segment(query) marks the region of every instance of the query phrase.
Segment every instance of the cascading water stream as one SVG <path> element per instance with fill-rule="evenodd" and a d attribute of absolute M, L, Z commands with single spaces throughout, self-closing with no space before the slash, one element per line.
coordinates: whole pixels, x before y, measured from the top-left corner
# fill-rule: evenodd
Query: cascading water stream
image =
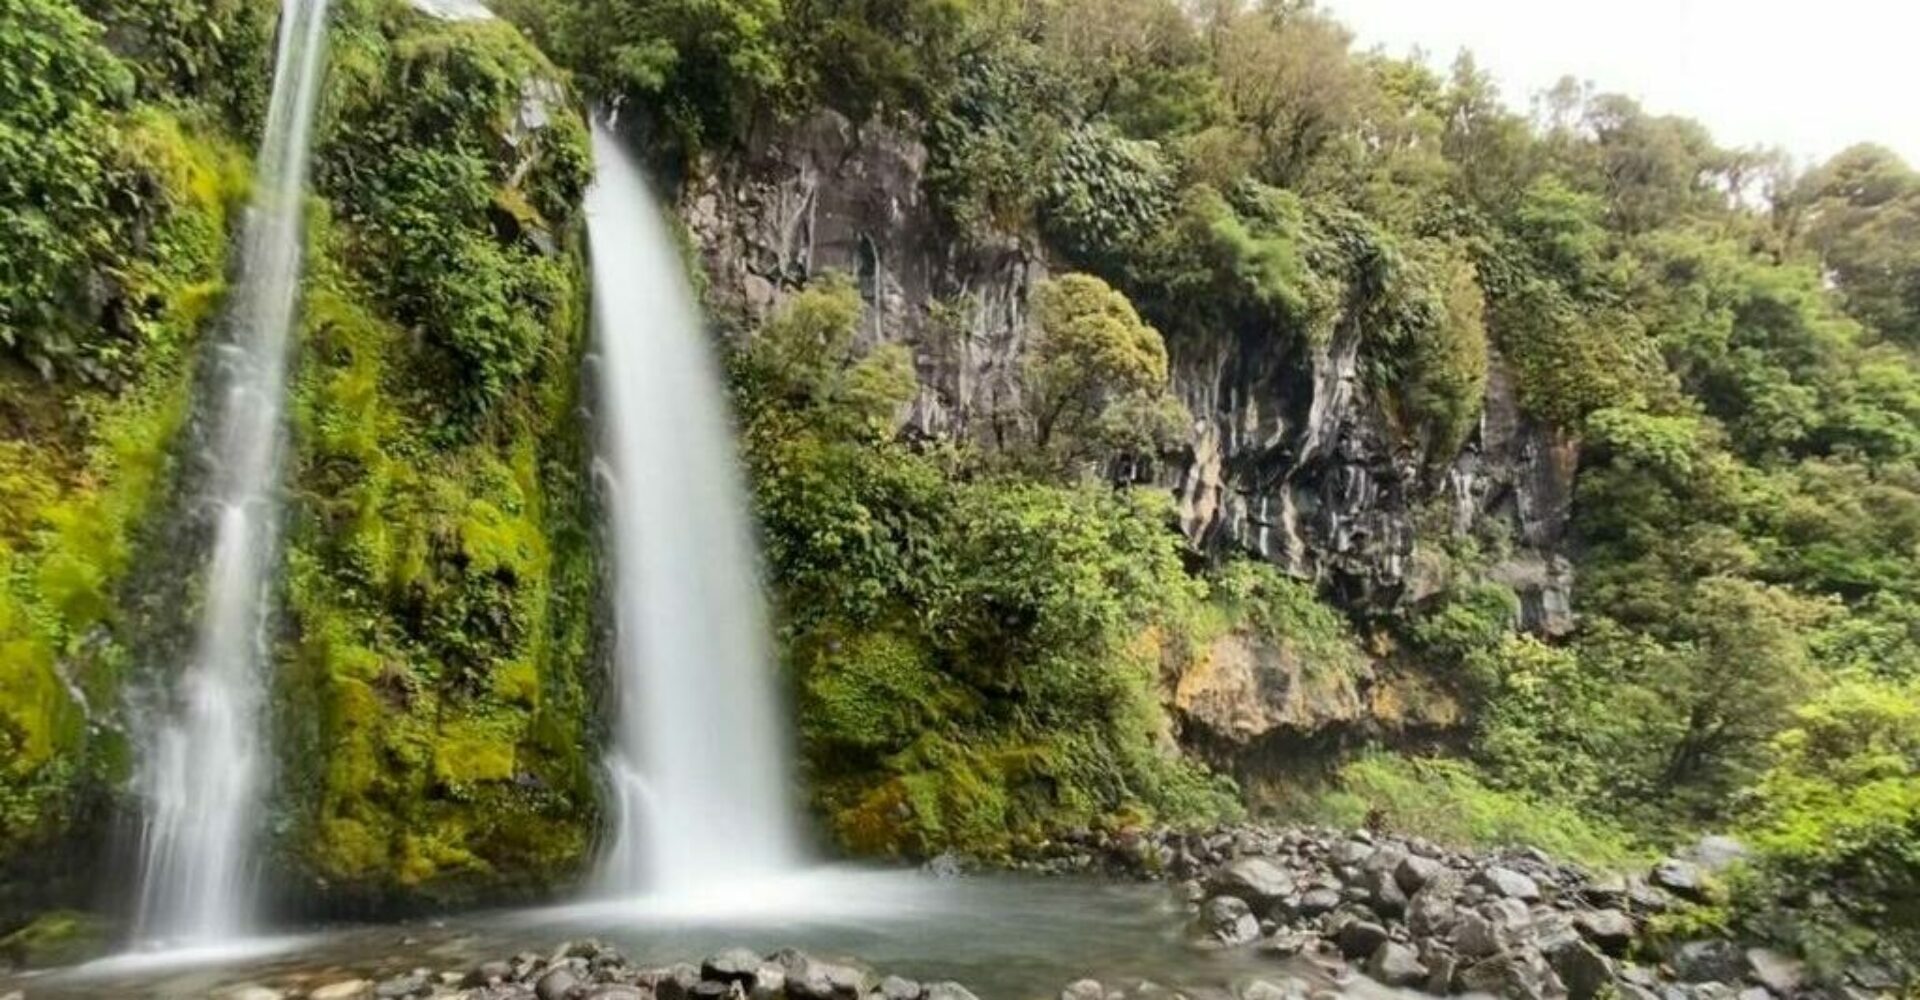
<path fill-rule="evenodd" d="M 790 799 L 786 724 L 775 688 L 751 522 L 718 373 L 675 241 L 637 165 L 606 127 L 594 124 L 595 182 L 586 199 L 599 362 L 599 461 L 608 488 L 616 603 L 615 731 L 606 762 L 612 833 L 602 854 L 596 887 L 602 895 L 701 895 L 791 870 L 800 860 Z"/>
<path fill-rule="evenodd" d="M 152 737 L 139 775 L 147 803 L 137 935 L 145 945 L 222 943 L 246 932 L 250 920 L 252 851 L 264 754 L 262 716 L 270 575 L 277 560 L 278 487 L 287 347 L 294 319 L 301 260 L 303 202 L 315 103 L 323 71 L 328 0 L 284 0 L 279 24 L 274 79 L 228 326 L 230 340 L 215 354 L 213 426 L 207 506 L 216 513 L 213 548 L 193 659 L 179 680 L 167 718 Z"/>

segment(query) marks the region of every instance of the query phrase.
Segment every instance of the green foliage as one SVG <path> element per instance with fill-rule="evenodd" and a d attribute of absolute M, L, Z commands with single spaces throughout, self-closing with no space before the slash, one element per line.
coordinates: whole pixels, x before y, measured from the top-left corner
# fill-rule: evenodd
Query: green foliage
<path fill-rule="evenodd" d="M 389 0 L 364 0 L 344 35 L 335 73 L 346 81 L 328 90 L 314 171 L 315 187 L 332 199 L 355 244 L 346 259 L 360 263 L 401 324 L 423 330 L 441 351 L 445 393 L 421 400 L 458 428 L 471 427 L 545 363 L 559 359 L 546 352 L 549 322 L 575 307 L 573 277 L 555 254 L 555 237 L 571 224 L 588 176 L 586 133 L 545 61 L 516 31 L 499 21 L 437 22 Z M 542 107 L 548 123 L 537 130 L 515 123 L 525 101 Z"/>
<path fill-rule="evenodd" d="M 123 778 L 114 715 L 124 669 L 141 637 L 135 631 L 137 612 L 121 590 L 148 548 L 146 522 L 159 506 L 171 476 L 173 440 L 187 413 L 191 350 L 206 332 L 223 288 L 229 211 L 245 187 L 237 156 L 220 137 L 152 108 L 117 112 L 109 138 L 118 182 L 134 182 L 144 194 L 138 214 L 87 235 L 114 264 L 119 297 L 111 311 L 116 328 L 63 354 L 45 339 L 15 342 L 23 356 L 51 369 L 55 382 L 24 371 L 13 361 L 0 361 L 0 543 L 0 809 L 0 856 L 80 835 L 69 827 L 82 803 Z M 76 119 L 104 113 L 86 100 L 119 102 L 123 94 L 79 89 L 71 113 Z M 50 166 L 62 155 L 58 143 L 47 148 Z M 97 212 L 106 206 L 75 204 L 74 209 Z M 0 254 L 17 245 L 0 239 Z M 31 171 L 13 178 L 31 184 Z"/>
<path fill-rule="evenodd" d="M 341 10 L 314 178 L 329 211 L 312 213 L 301 359 L 294 380 L 286 667 L 277 675 L 276 730 L 285 775 L 276 844 L 288 869 L 325 881 L 339 894 L 380 900 L 400 891 L 442 900 L 533 889 L 562 878 L 585 857 L 594 811 L 590 763 L 585 754 L 594 576 L 576 385 L 585 336 L 578 200 L 587 176 L 585 132 L 548 63 L 502 22 L 444 22 L 382 0 L 366 0 Z M 525 100 L 544 104 L 546 125 L 534 126 L 521 112 Z"/>
<path fill-rule="evenodd" d="M 1801 179 L 1787 200 L 1790 209 L 1805 221 L 1802 238 L 1837 279 L 1848 310 L 1889 339 L 1911 348 L 1920 344 L 1920 176 L 1888 149 L 1864 144 L 1845 150 Z"/>
<path fill-rule="evenodd" d="M 1142 321 L 1127 298 L 1091 274 L 1067 274 L 1041 284 L 1035 291 L 1035 335 L 1025 361 L 1023 406 L 1030 420 L 1032 444 L 1046 463 L 1064 470 L 1126 454 L 1154 454 L 1175 438 L 1187 422 L 1184 408 L 1168 394 L 1168 353 L 1158 331 Z"/>
<path fill-rule="evenodd" d="M 1626 867 L 1642 859 L 1632 840 L 1619 828 L 1558 805 L 1489 787 L 1470 765 L 1454 761 L 1375 754 L 1358 758 L 1341 768 L 1334 786 L 1301 808 L 1302 819 L 1347 828 L 1376 824 L 1391 830 L 1465 848 L 1530 847 L 1602 867 Z"/>
<path fill-rule="evenodd" d="M 237 135 L 257 135 L 265 117 L 274 33 L 273 5 L 243 0 L 77 0 L 81 10 L 107 28 L 109 41 L 133 71 L 140 98 L 157 102 L 199 102 L 222 113 Z"/>
<path fill-rule="evenodd" d="M 769 99 L 787 82 L 790 69 L 778 32 L 788 5 L 780 0 L 672 0 L 643 3 L 621 0 L 563 3 L 544 0 L 511 0 L 502 7 L 502 14 L 527 29 L 548 53 L 580 74 L 588 89 L 604 100 L 628 103 L 657 117 L 687 149 L 730 138 L 758 102 Z"/>
<path fill-rule="evenodd" d="M 1796 712 L 1793 724 L 1774 741 L 1772 764 L 1758 784 L 1744 832 L 1761 856 L 1758 875 L 1743 887 L 1754 930 L 1798 947 L 1829 974 L 1850 958 L 1864 957 L 1910 971 L 1920 964 L 1920 788 L 1920 687 L 1853 679 L 1830 688 Z"/>
<path fill-rule="evenodd" d="M 1092 264 L 1123 259 L 1128 251 L 1153 237 L 1170 213 L 1173 175 L 1155 143 L 1128 139 L 1107 127 L 1089 126 L 1071 132 L 1054 163 L 1044 202 L 1044 223 L 1049 234 L 1075 258 Z"/>
<path fill-rule="evenodd" d="M 69 910 L 56 910 L 42 914 L 29 923 L 0 938 L 0 954 L 13 963 L 28 968 L 44 968 L 77 964 L 103 954 L 108 948 L 107 930 L 96 916 Z"/>
<path fill-rule="evenodd" d="M 794 297 L 785 309 L 762 326 L 742 359 L 742 377 L 753 379 L 755 392 L 815 415 L 816 420 L 845 435 L 888 435 L 895 429 L 900 411 L 911 401 L 918 388 L 910 353 L 901 345 L 883 345 L 861 354 L 855 351 L 855 337 L 862 307 L 858 292 L 844 275 L 829 275 Z"/>
<path fill-rule="evenodd" d="M 0 348 L 30 362 L 49 378 L 58 366 L 106 377 L 94 356 L 110 348 L 112 337 L 92 328 L 106 303 L 89 300 L 87 285 L 96 272 L 114 267 L 129 255 L 124 178 L 116 152 L 120 141 L 114 114 L 125 108 L 132 91 L 132 75 L 99 42 L 100 29 L 64 0 L 7 0 L 0 10 L 0 90 L 10 95 L 0 111 L 0 241 Z"/>
<path fill-rule="evenodd" d="M 988 476 L 968 479 L 964 454 L 915 452 L 890 439 L 891 424 L 846 418 L 862 409 L 839 390 L 877 355 L 848 353 L 855 307 L 838 282 L 800 294 L 763 327 L 737 366 L 746 450 L 781 616 L 783 645 L 800 694 L 801 733 L 815 798 L 841 842 L 860 851 L 918 854 L 954 848 L 989 854 L 1006 850 L 1014 837 L 1143 814 L 1177 822 L 1233 812 L 1231 796 L 1160 741 L 1168 726 L 1153 692 L 1160 631 L 1199 593 L 1180 565 L 1164 503 L 1091 485 L 1069 488 Z"/>
<path fill-rule="evenodd" d="M 1292 578 L 1271 563 L 1237 560 L 1225 564 L 1210 581 L 1210 599 L 1230 620 L 1246 623 L 1261 638 L 1289 649 L 1303 660 L 1309 670 L 1331 675 L 1353 675 L 1367 664 L 1351 625 L 1341 613 L 1320 599 L 1311 584 Z"/>
<path fill-rule="evenodd" d="M 933 108 L 925 133 L 929 159 L 924 185 L 961 239 L 973 238 L 995 229 L 1024 228 L 1043 193 L 1035 183 L 1035 165 L 1051 162 L 1063 140 L 1062 122 L 1065 111 L 1059 81 L 1031 47 L 1010 45 L 968 55 L 957 68 L 959 73 L 949 94 Z"/>

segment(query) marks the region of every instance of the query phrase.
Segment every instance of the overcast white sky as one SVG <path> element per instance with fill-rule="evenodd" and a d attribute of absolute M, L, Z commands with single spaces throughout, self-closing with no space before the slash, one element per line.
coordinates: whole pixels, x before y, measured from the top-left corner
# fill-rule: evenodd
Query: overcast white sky
<path fill-rule="evenodd" d="M 1920 165 L 1920 0 L 1320 0 L 1357 34 L 1357 47 L 1404 55 L 1417 46 L 1443 68 L 1465 47 L 1495 76 L 1509 102 L 1524 110 L 1531 95 L 1568 73 L 1606 90 L 1630 94 L 1655 112 L 1684 114 L 1704 122 L 1724 146 L 1779 145 L 1798 157 L 1829 155 L 1857 141 L 1875 141 L 1898 150 L 1910 164 Z"/>

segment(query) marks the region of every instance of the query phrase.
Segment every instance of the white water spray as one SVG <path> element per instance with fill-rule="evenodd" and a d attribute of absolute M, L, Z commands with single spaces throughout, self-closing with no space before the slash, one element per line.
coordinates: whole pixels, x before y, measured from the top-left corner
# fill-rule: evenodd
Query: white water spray
<path fill-rule="evenodd" d="M 608 481 L 616 608 L 614 737 L 606 761 L 613 829 L 600 861 L 596 888 L 605 895 L 713 893 L 789 871 L 799 862 L 789 791 L 788 733 L 775 688 L 751 522 L 718 372 L 674 239 L 639 169 L 610 131 L 596 123 L 592 137 L 597 179 L 586 197 L 599 360 L 599 465 Z"/>
<path fill-rule="evenodd" d="M 313 113 L 324 64 L 327 0 L 284 0 L 279 25 L 274 80 L 228 326 L 230 339 L 215 355 L 212 466 L 206 502 L 218 515 L 194 657 L 171 700 L 172 710 L 147 749 L 140 778 L 147 802 L 137 936 L 146 945 L 220 943 L 245 933 L 250 922 L 254 835 L 265 750 L 261 731 L 270 580 L 277 557 L 278 488 L 286 359 L 300 276 L 303 205 Z"/>

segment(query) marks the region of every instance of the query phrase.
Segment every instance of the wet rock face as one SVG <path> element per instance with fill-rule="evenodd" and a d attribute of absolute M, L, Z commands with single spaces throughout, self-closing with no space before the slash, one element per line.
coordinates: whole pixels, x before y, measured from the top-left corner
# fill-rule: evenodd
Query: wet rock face
<path fill-rule="evenodd" d="M 1458 455 L 1423 455 L 1395 425 L 1360 373 L 1362 331 L 1348 326 L 1323 345 L 1290 344 L 1269 336 L 1228 336 L 1169 342 L 1175 390 L 1195 418 L 1187 445 L 1176 460 L 1148 473 L 1178 497 L 1181 530 L 1197 545 L 1212 551 L 1237 547 L 1324 583 L 1349 603 L 1385 607 L 1427 595 L 1436 584 L 1415 566 L 1416 514 L 1443 509 L 1454 532 L 1495 525 L 1516 544 L 1494 575 L 1520 592 L 1527 626 L 1549 632 L 1567 628 L 1571 570 L 1563 548 L 1576 450 L 1519 413 L 1510 387 L 1495 369 L 1479 430 Z M 679 209 L 699 250 L 715 303 L 747 319 L 760 319 L 811 277 L 833 269 L 854 275 L 867 305 L 863 340 L 908 343 L 923 386 L 909 419 L 916 432 L 990 438 L 990 414 L 1017 405 L 1020 359 L 1027 337 L 1029 294 L 1047 272 L 1043 252 L 1029 236 L 1005 235 L 968 248 L 946 231 L 923 191 L 926 149 L 905 132 L 824 112 L 763 134 L 742 152 L 707 162 L 682 192 Z"/>
<path fill-rule="evenodd" d="M 682 191 L 679 212 L 699 249 L 713 299 L 720 307 L 754 321 L 762 318 L 815 275 L 836 271 L 853 276 L 867 306 L 861 343 L 900 342 L 912 347 L 922 388 L 908 421 L 921 433 L 965 436 L 985 433 L 983 416 L 1018 405 L 1018 359 L 1025 344 L 1030 291 L 1045 274 L 1037 247 L 1011 235 L 989 245 L 965 249 L 946 232 L 922 190 L 927 152 L 913 137 L 877 123 L 858 127 L 837 113 L 823 112 L 766 136 L 742 154 L 712 163 Z"/>

